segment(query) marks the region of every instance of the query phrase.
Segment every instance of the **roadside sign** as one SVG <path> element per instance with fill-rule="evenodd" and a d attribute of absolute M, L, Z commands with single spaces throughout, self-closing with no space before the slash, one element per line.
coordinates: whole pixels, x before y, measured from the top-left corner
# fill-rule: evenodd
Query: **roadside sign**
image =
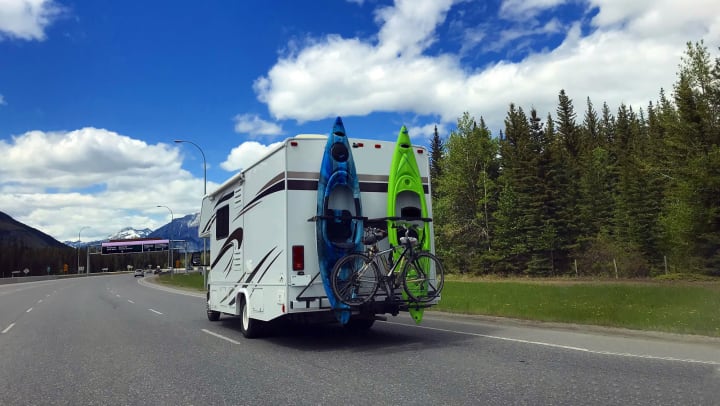
<path fill-rule="evenodd" d="M 26 275 L 31 271 L 27 268 L 25 268 L 23 271 L 24 274 Z"/>
<path fill-rule="evenodd" d="M 66 273 L 68 272 L 68 264 L 64 264 L 63 267 L 63 272 Z"/>
<path fill-rule="evenodd" d="M 128 241 L 116 241 L 104 243 L 101 244 L 101 252 L 103 255 L 112 254 L 120 254 L 133 253 L 148 252 L 167 251 L 169 248 L 169 240 L 130 240 Z"/>

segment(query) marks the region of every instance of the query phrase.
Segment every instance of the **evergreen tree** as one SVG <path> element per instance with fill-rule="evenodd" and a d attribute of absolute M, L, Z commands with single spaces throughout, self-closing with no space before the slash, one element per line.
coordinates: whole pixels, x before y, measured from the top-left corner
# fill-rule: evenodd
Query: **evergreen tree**
<path fill-rule="evenodd" d="M 542 178 L 546 169 L 541 164 L 542 158 L 547 152 L 545 144 L 546 140 L 535 111 L 529 120 L 523 110 L 511 104 L 505 120 L 505 138 L 501 143 L 501 175 L 500 180 L 501 188 L 496 227 L 496 241 L 503 255 L 502 267 L 510 272 L 523 272 L 534 275 L 548 275 L 552 270 L 551 255 L 554 232 L 549 235 L 547 231 L 552 229 L 552 225 L 546 223 L 546 206 L 547 190 Z"/>
<path fill-rule="evenodd" d="M 492 138 L 490 131 L 481 117 L 479 125 L 467 112 L 458 121 L 456 130 L 452 131 L 446 142 L 446 154 L 443 158 L 443 163 L 438 192 L 438 205 L 441 213 L 442 225 L 436 225 L 436 235 L 442 243 L 437 245 L 445 260 L 462 271 L 469 270 L 487 272 L 486 253 L 490 251 L 492 246 L 492 212 L 496 206 L 497 152 L 497 141 Z"/>
<path fill-rule="evenodd" d="M 551 198 L 556 209 L 552 216 L 552 224 L 557 234 L 558 238 L 553 267 L 565 271 L 569 270 L 571 252 L 577 248 L 582 229 L 582 219 L 579 205 L 581 189 L 580 182 L 580 155 L 585 149 L 582 132 L 575 121 L 576 117 L 571 99 L 561 90 L 558 98 L 559 102 L 557 110 L 557 133 L 550 143 L 551 153 L 547 182 L 551 191 Z"/>
<path fill-rule="evenodd" d="M 665 139 L 668 152 L 666 159 L 669 179 L 662 219 L 664 248 L 670 252 L 671 261 L 689 270 L 720 273 L 720 168 L 720 132 L 717 95 L 720 87 L 720 82 L 716 73 L 719 69 L 717 58 L 713 68 L 707 50 L 701 42 L 693 45 L 689 43 L 681 65 L 678 81 L 674 88 L 674 97 L 677 110 L 677 123 Z"/>
<path fill-rule="evenodd" d="M 435 200 L 438 196 L 437 191 L 438 187 L 438 183 L 442 173 L 442 161 L 445 150 L 445 146 L 443 141 L 440 137 L 438 131 L 437 126 L 435 126 L 432 140 L 430 146 L 430 173 L 432 197 Z"/>

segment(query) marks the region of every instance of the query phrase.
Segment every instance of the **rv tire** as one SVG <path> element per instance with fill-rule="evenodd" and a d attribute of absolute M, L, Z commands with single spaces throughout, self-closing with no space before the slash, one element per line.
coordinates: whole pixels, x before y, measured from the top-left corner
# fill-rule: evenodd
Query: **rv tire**
<path fill-rule="evenodd" d="M 210 294 L 209 292 L 207 293 L 206 310 L 207 316 L 209 321 L 213 321 L 211 322 L 218 321 L 220 318 L 220 312 L 216 311 L 210 310 L 209 304 L 210 300 Z"/>
<path fill-rule="evenodd" d="M 214 322 L 219 320 L 220 318 L 220 312 L 217 311 L 207 310 L 207 314 L 208 320 Z"/>
<path fill-rule="evenodd" d="M 249 317 L 249 313 L 247 307 L 247 303 L 244 296 L 241 296 L 240 303 L 240 312 L 241 320 L 241 332 L 245 337 L 250 339 L 259 337 L 261 333 L 262 321 L 257 320 Z"/>

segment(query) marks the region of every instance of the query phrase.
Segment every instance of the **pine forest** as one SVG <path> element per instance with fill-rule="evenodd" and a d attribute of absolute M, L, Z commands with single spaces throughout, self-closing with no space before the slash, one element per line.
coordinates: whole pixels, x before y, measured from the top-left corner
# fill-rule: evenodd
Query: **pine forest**
<path fill-rule="evenodd" d="M 510 103 L 504 121 L 504 130 L 493 136 L 483 120 L 465 112 L 458 120 L 456 128 L 445 139 L 435 133 L 430 147 L 432 188 L 436 250 L 451 272 L 485 275 L 648 277 L 666 273 L 684 273 L 720 276 L 720 58 L 713 59 L 704 42 L 688 43 L 671 92 L 660 89 L 657 99 L 638 109 L 622 104 L 615 108 L 605 102 L 598 104 L 587 97 L 581 107 L 563 90 L 559 91 L 556 110 L 548 115 Z"/>

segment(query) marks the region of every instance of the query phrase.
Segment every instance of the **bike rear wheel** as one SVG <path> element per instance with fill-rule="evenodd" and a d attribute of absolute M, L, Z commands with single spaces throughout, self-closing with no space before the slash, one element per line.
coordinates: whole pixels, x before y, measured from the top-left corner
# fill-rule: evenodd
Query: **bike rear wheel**
<path fill-rule="evenodd" d="M 380 277 L 380 272 L 376 264 L 369 256 L 359 253 L 351 253 L 338 261 L 335 265 L 331 274 L 331 286 L 336 297 L 343 303 L 350 306 L 356 306 L 365 303 L 373 298 L 378 289 Z"/>
<path fill-rule="evenodd" d="M 435 299 L 440 293 L 444 284 L 444 268 L 440 260 L 434 255 L 428 252 L 417 252 L 411 260 L 406 262 L 401 275 L 402 286 L 410 300 L 416 302 L 429 302 Z"/>

